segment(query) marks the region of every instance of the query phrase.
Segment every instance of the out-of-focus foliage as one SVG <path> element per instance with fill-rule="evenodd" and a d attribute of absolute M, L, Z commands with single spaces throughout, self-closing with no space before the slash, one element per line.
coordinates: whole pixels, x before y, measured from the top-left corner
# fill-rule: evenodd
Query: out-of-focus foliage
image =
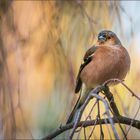
<path fill-rule="evenodd" d="M 0 136 L 2 138 L 32 138 L 32 134 L 34 138 L 43 137 L 60 125 L 60 123 L 64 123 L 76 99 L 74 93 L 75 78 L 84 53 L 96 40 L 96 36 L 101 29 L 111 29 L 117 30 L 120 25 L 120 30 L 116 32 L 121 33 L 121 20 L 119 11 L 121 6 L 119 1 L 83 1 L 79 0 L 71 1 L 62 1 L 64 0 L 56 1 L 4 1 L 0 1 L 0 73 L 0 126 L 1 131 Z M 133 68 L 130 72 L 127 82 L 128 84 L 134 91 L 139 92 L 138 83 L 140 80 L 138 77 L 139 73 L 138 60 L 132 51 L 132 58 Z M 126 112 L 132 115 L 134 110 L 132 102 L 123 89 L 118 87 L 118 90 L 121 98 L 126 100 L 125 107 L 130 109 Z M 119 107 L 123 107 L 118 103 Z M 63 138 L 68 136 L 66 134 Z"/>

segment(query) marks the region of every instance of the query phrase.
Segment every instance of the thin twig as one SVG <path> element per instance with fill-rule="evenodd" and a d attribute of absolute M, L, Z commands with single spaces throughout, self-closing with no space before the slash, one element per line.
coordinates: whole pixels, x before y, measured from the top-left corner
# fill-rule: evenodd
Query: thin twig
<path fill-rule="evenodd" d="M 125 117 L 121 115 L 120 114 L 117 107 L 112 94 L 107 87 L 107 85 L 111 82 L 115 82 L 122 83 L 122 81 L 118 79 L 110 79 L 101 85 L 92 90 L 89 94 L 89 95 L 82 106 L 79 110 L 76 116 L 76 119 L 74 123 L 68 124 L 62 127 L 55 131 L 51 134 L 44 138 L 42 139 L 44 140 L 51 139 L 62 133 L 67 130 L 72 129 L 72 132 L 69 138 L 70 140 L 72 139 L 75 132 L 78 127 L 83 127 L 92 126 L 96 124 L 96 125 L 105 124 L 110 124 L 111 127 L 115 137 L 117 140 L 119 137 L 116 131 L 114 124 L 115 123 L 130 125 L 138 129 L 140 129 L 140 122 L 139 120 L 135 120 L 135 116 L 133 119 Z M 108 118 L 101 119 L 88 121 L 84 121 L 80 122 L 81 117 L 83 112 L 85 108 L 89 102 L 91 98 L 92 98 L 94 97 L 99 100 L 101 100 L 104 104 L 106 111 L 106 116 L 107 114 Z M 110 104 L 110 106 L 113 111 L 114 117 L 111 118 L 109 111 L 110 109 L 108 103 L 105 98 L 103 98 L 97 94 L 100 92 L 104 91 L 104 93 L 106 96 Z M 134 96 L 138 99 L 138 98 L 130 89 L 125 86 L 131 93 Z M 122 130 L 122 132 L 124 132 L 122 126 L 121 128 L 121 124 L 120 127 Z M 90 114 L 91 114 L 92 110 L 91 108 Z M 89 114 L 88 118 L 91 116 Z M 124 135 L 125 136 L 126 136 L 125 132 Z"/>
<path fill-rule="evenodd" d="M 112 139 L 112 138 L 109 128 L 105 114 L 103 114 L 105 121 L 106 125 L 109 135 L 110 139 Z"/>
<path fill-rule="evenodd" d="M 118 119 L 121 124 L 130 125 L 132 121 L 133 121 L 133 122 L 132 126 L 140 130 L 140 121 L 138 120 L 136 120 L 122 116 L 117 116 L 117 120 L 116 117 L 115 117 L 110 118 L 112 119 L 114 123 L 118 123 Z M 74 124 L 75 123 L 71 123 L 60 127 L 53 132 L 46 136 L 47 137 L 42 138 L 42 140 L 45 140 L 52 139 L 64 132 L 73 128 Z M 96 120 L 88 120 L 85 122 L 86 121 L 82 121 L 78 123 L 77 127 L 81 127 L 83 125 L 83 127 L 87 127 L 92 126 L 94 125 Z M 100 125 L 100 121 L 101 123 L 102 124 L 110 124 L 109 120 L 107 117 L 106 119 L 102 119 L 97 121 L 96 125 Z M 84 123 L 84 125 L 82 124 Z"/>
<path fill-rule="evenodd" d="M 71 140 L 74 134 L 77 127 L 77 125 L 81 118 L 82 113 L 88 103 L 90 99 L 89 95 L 85 102 L 79 110 L 77 114 L 77 116 L 73 127 L 72 132 L 69 138 L 69 140 Z"/>
<path fill-rule="evenodd" d="M 127 135 L 126 135 L 124 130 L 123 129 L 123 128 L 120 123 L 119 121 L 112 110 L 111 111 L 111 107 L 110 110 L 114 117 L 116 117 L 116 119 L 118 122 L 118 124 L 124 135 L 124 136 L 126 139 L 127 140 Z"/>
<path fill-rule="evenodd" d="M 137 98 L 139 101 L 140 99 L 140 97 L 137 96 L 126 84 L 124 84 L 122 80 L 118 79 L 110 79 L 106 81 L 106 83 L 105 81 L 103 85 L 107 85 L 112 82 L 118 82 L 122 84 L 132 95 L 133 96 Z"/>
<path fill-rule="evenodd" d="M 100 121 L 100 139 L 103 140 L 104 140 L 104 135 L 102 125 Z M 99 121 L 101 119 L 100 114 L 100 107 L 99 100 L 97 105 L 98 109 L 98 115 Z"/>
<path fill-rule="evenodd" d="M 86 130 L 84 126 L 84 136 L 85 140 L 87 139 L 86 134 Z"/>
<path fill-rule="evenodd" d="M 71 140 L 74 134 L 77 127 L 77 125 L 81 118 L 82 113 L 89 102 L 91 98 L 92 99 L 94 96 L 90 94 L 95 93 L 97 96 L 97 93 L 101 90 L 101 86 L 97 86 L 96 88 L 91 91 L 93 92 L 90 92 L 86 99 L 84 103 L 78 111 L 75 121 L 73 129 L 71 135 L 70 134 L 69 140 Z"/>
<path fill-rule="evenodd" d="M 104 94 L 105 94 L 109 102 L 111 109 L 112 109 L 114 114 L 118 116 L 120 115 L 119 111 L 116 104 L 114 100 L 113 94 L 112 94 L 109 89 L 105 84 L 106 88 L 102 89 L 104 90 Z"/>
<path fill-rule="evenodd" d="M 98 116 L 96 116 L 95 122 L 92 129 L 90 134 L 88 138 L 88 140 L 90 139 L 93 133 L 98 120 Z"/>
<path fill-rule="evenodd" d="M 99 97 L 96 95 L 94 95 L 95 97 L 99 99 L 104 103 L 106 110 L 105 114 L 107 115 L 110 122 L 111 127 L 113 132 L 116 139 L 119 139 L 119 137 L 117 133 L 116 128 L 115 128 L 113 120 L 111 118 L 109 111 L 109 106 L 106 100 L 99 96 Z M 93 95 L 93 94 L 92 93 L 92 95 Z"/>
<path fill-rule="evenodd" d="M 86 121 L 87 121 L 93 110 L 97 102 L 97 98 L 89 113 L 85 120 Z M 80 129 L 79 131 L 80 131 L 77 137 L 79 137 L 82 127 L 83 127 L 84 123 L 83 124 Z"/>
<path fill-rule="evenodd" d="M 128 130 L 127 130 L 126 135 L 128 134 L 129 131 L 129 132 L 132 126 L 132 124 L 133 124 L 134 120 L 132 119 L 132 121 Z M 139 104 L 139 107 L 136 113 L 133 118 L 135 119 L 138 114 L 140 109 L 140 104 Z M 140 103 L 140 102 L 139 102 Z"/>
<path fill-rule="evenodd" d="M 109 102 L 111 107 L 110 110 L 114 116 L 115 118 L 115 116 L 119 116 L 120 114 L 118 109 L 114 100 L 113 95 L 110 91 L 108 87 L 106 87 L 104 91 L 106 93 L 104 93 L 106 96 Z M 119 126 L 123 133 L 126 139 L 127 140 L 127 136 L 124 131 L 119 121 L 118 122 Z M 113 110 L 113 111 L 112 112 L 112 110 Z"/>
<path fill-rule="evenodd" d="M 72 139 L 74 134 L 77 127 L 78 122 L 80 121 L 81 113 L 85 108 L 88 103 L 92 97 L 95 97 L 103 102 L 105 106 L 106 110 L 106 112 L 105 112 L 108 117 L 112 130 L 116 139 L 119 139 L 119 137 L 117 133 L 115 126 L 114 128 L 114 123 L 112 119 L 111 118 L 109 111 L 109 106 L 106 100 L 101 97 L 102 96 L 97 95 L 97 93 L 98 93 L 100 88 L 102 87 L 100 86 L 96 88 L 96 91 L 95 89 L 92 91 L 91 92 L 87 98 L 85 102 L 80 109 L 79 108 L 78 114 L 76 118 L 76 121 L 75 121 L 73 129 L 71 134 L 69 138 L 69 140 L 71 140 Z"/>

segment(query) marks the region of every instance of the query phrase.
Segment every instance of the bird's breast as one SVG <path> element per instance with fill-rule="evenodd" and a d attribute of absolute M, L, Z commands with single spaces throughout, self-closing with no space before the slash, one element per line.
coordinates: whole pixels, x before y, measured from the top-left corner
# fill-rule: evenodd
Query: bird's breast
<path fill-rule="evenodd" d="M 96 86 L 97 85 L 101 84 L 107 80 L 109 79 L 116 78 L 120 79 L 124 79 L 130 67 L 130 58 L 128 54 L 128 53 L 124 47 L 100 47 L 94 54 L 92 61 L 86 66 L 85 67 L 82 71 L 80 76 L 82 80 L 86 85 L 88 87 L 92 87 L 92 88 Z"/>

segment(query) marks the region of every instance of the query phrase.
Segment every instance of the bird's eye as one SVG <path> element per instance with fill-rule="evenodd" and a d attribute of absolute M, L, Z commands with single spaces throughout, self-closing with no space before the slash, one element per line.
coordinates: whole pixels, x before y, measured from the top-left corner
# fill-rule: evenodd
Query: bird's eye
<path fill-rule="evenodd" d="M 103 38 L 106 38 L 106 35 L 105 34 L 101 36 L 105 37 Z"/>
<path fill-rule="evenodd" d="M 108 38 L 109 39 L 111 39 L 110 35 Z"/>

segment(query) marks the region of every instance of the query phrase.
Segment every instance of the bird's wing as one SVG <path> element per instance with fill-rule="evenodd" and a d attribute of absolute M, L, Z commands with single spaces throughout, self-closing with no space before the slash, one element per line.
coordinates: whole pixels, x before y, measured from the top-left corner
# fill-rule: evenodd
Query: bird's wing
<path fill-rule="evenodd" d="M 88 49 L 83 59 L 85 61 L 81 64 L 77 77 L 76 82 L 75 93 L 78 93 L 80 90 L 82 86 L 82 81 L 80 77 L 81 72 L 86 65 L 91 62 L 92 59 L 94 54 L 98 47 L 99 49 L 99 46 L 98 46 L 93 46 L 89 49 Z"/>

